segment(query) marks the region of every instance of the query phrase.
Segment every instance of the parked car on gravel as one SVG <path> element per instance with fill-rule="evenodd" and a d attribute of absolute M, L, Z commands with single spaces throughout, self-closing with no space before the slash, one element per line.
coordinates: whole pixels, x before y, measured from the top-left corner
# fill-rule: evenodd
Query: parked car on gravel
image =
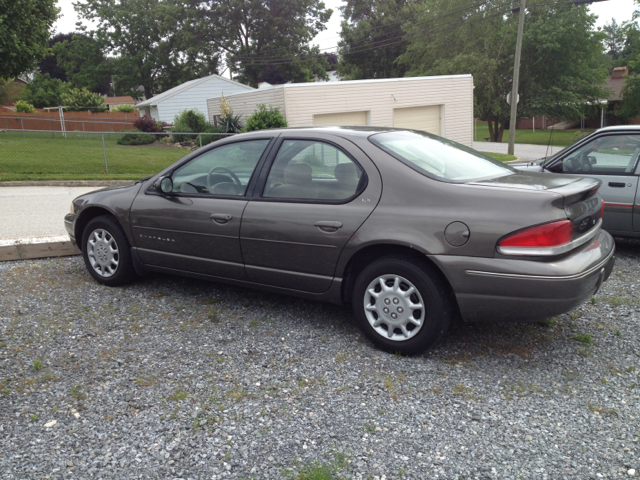
<path fill-rule="evenodd" d="M 64 222 L 71 238 L 81 250 L 88 270 L 95 280 L 108 286 L 119 286 L 151 271 L 183 275 L 337 303 L 351 303 L 355 319 L 371 342 L 388 351 L 415 354 L 431 346 L 447 329 L 453 316 L 459 313 L 465 321 L 534 321 L 568 311 L 591 297 L 610 274 L 614 265 L 614 241 L 601 227 L 602 200 L 598 192 L 601 181 L 573 176 L 522 172 L 462 145 L 424 132 L 370 127 L 326 127 L 259 131 L 227 138 L 195 151 L 159 173 L 124 187 L 109 188 L 76 197 Z"/>
<path fill-rule="evenodd" d="M 616 236 L 631 237 L 640 237 L 640 194 L 638 190 L 638 179 L 640 175 L 640 167 L 638 160 L 640 153 L 640 125 L 608 127 L 598 130 L 547 159 L 543 158 L 532 162 L 512 163 L 513 166 L 521 170 L 584 176 L 601 180 L 602 185 L 599 191 L 604 200 L 603 228 Z"/>

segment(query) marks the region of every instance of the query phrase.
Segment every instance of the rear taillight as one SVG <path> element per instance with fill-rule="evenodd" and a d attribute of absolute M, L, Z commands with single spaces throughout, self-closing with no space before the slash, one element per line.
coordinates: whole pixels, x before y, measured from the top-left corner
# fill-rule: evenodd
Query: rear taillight
<path fill-rule="evenodd" d="M 601 203 L 600 216 L 599 218 L 602 218 L 603 216 L 604 211 L 605 207 L 605 203 L 603 199 L 601 199 Z"/>
<path fill-rule="evenodd" d="M 571 242 L 573 234 L 573 227 L 570 220 L 566 219 L 532 227 L 519 231 L 504 238 L 499 243 L 499 247 L 513 247 L 524 250 L 529 248 L 534 249 L 553 247 L 560 246 Z"/>

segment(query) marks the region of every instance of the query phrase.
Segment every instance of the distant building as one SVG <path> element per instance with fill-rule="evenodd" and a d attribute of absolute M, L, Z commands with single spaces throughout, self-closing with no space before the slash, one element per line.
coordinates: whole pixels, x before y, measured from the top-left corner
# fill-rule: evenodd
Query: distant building
<path fill-rule="evenodd" d="M 251 87 L 217 75 L 211 75 L 206 77 L 191 80 L 135 105 L 140 110 L 140 116 L 149 116 L 158 121 L 163 121 L 169 123 L 173 122 L 175 115 L 185 110 L 196 110 L 207 115 L 207 99 L 217 97 L 231 95 L 244 92 L 257 90 Z"/>
<path fill-rule="evenodd" d="M 136 101 L 130 96 L 118 96 L 114 97 L 105 97 L 105 103 L 108 107 L 109 111 L 115 110 L 121 105 L 127 105 L 136 106 Z"/>

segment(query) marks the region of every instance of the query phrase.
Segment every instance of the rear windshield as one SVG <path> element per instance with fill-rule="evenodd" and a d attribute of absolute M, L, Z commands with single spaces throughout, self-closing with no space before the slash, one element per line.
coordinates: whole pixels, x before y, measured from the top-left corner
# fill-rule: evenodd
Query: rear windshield
<path fill-rule="evenodd" d="M 517 172 L 514 168 L 477 151 L 452 141 L 425 132 L 413 131 L 395 131 L 372 135 L 369 139 L 372 143 L 420 173 L 438 180 L 453 182 L 467 182 L 488 179 Z"/>

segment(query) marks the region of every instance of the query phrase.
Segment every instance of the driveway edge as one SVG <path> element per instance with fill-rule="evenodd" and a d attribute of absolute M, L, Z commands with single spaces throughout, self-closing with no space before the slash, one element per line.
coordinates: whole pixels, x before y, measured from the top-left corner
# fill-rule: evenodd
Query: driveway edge
<path fill-rule="evenodd" d="M 71 187 L 94 186 L 98 187 L 111 186 L 132 185 L 136 180 L 59 180 L 57 181 L 0 181 L 0 187 L 40 186 L 48 186 Z"/>

